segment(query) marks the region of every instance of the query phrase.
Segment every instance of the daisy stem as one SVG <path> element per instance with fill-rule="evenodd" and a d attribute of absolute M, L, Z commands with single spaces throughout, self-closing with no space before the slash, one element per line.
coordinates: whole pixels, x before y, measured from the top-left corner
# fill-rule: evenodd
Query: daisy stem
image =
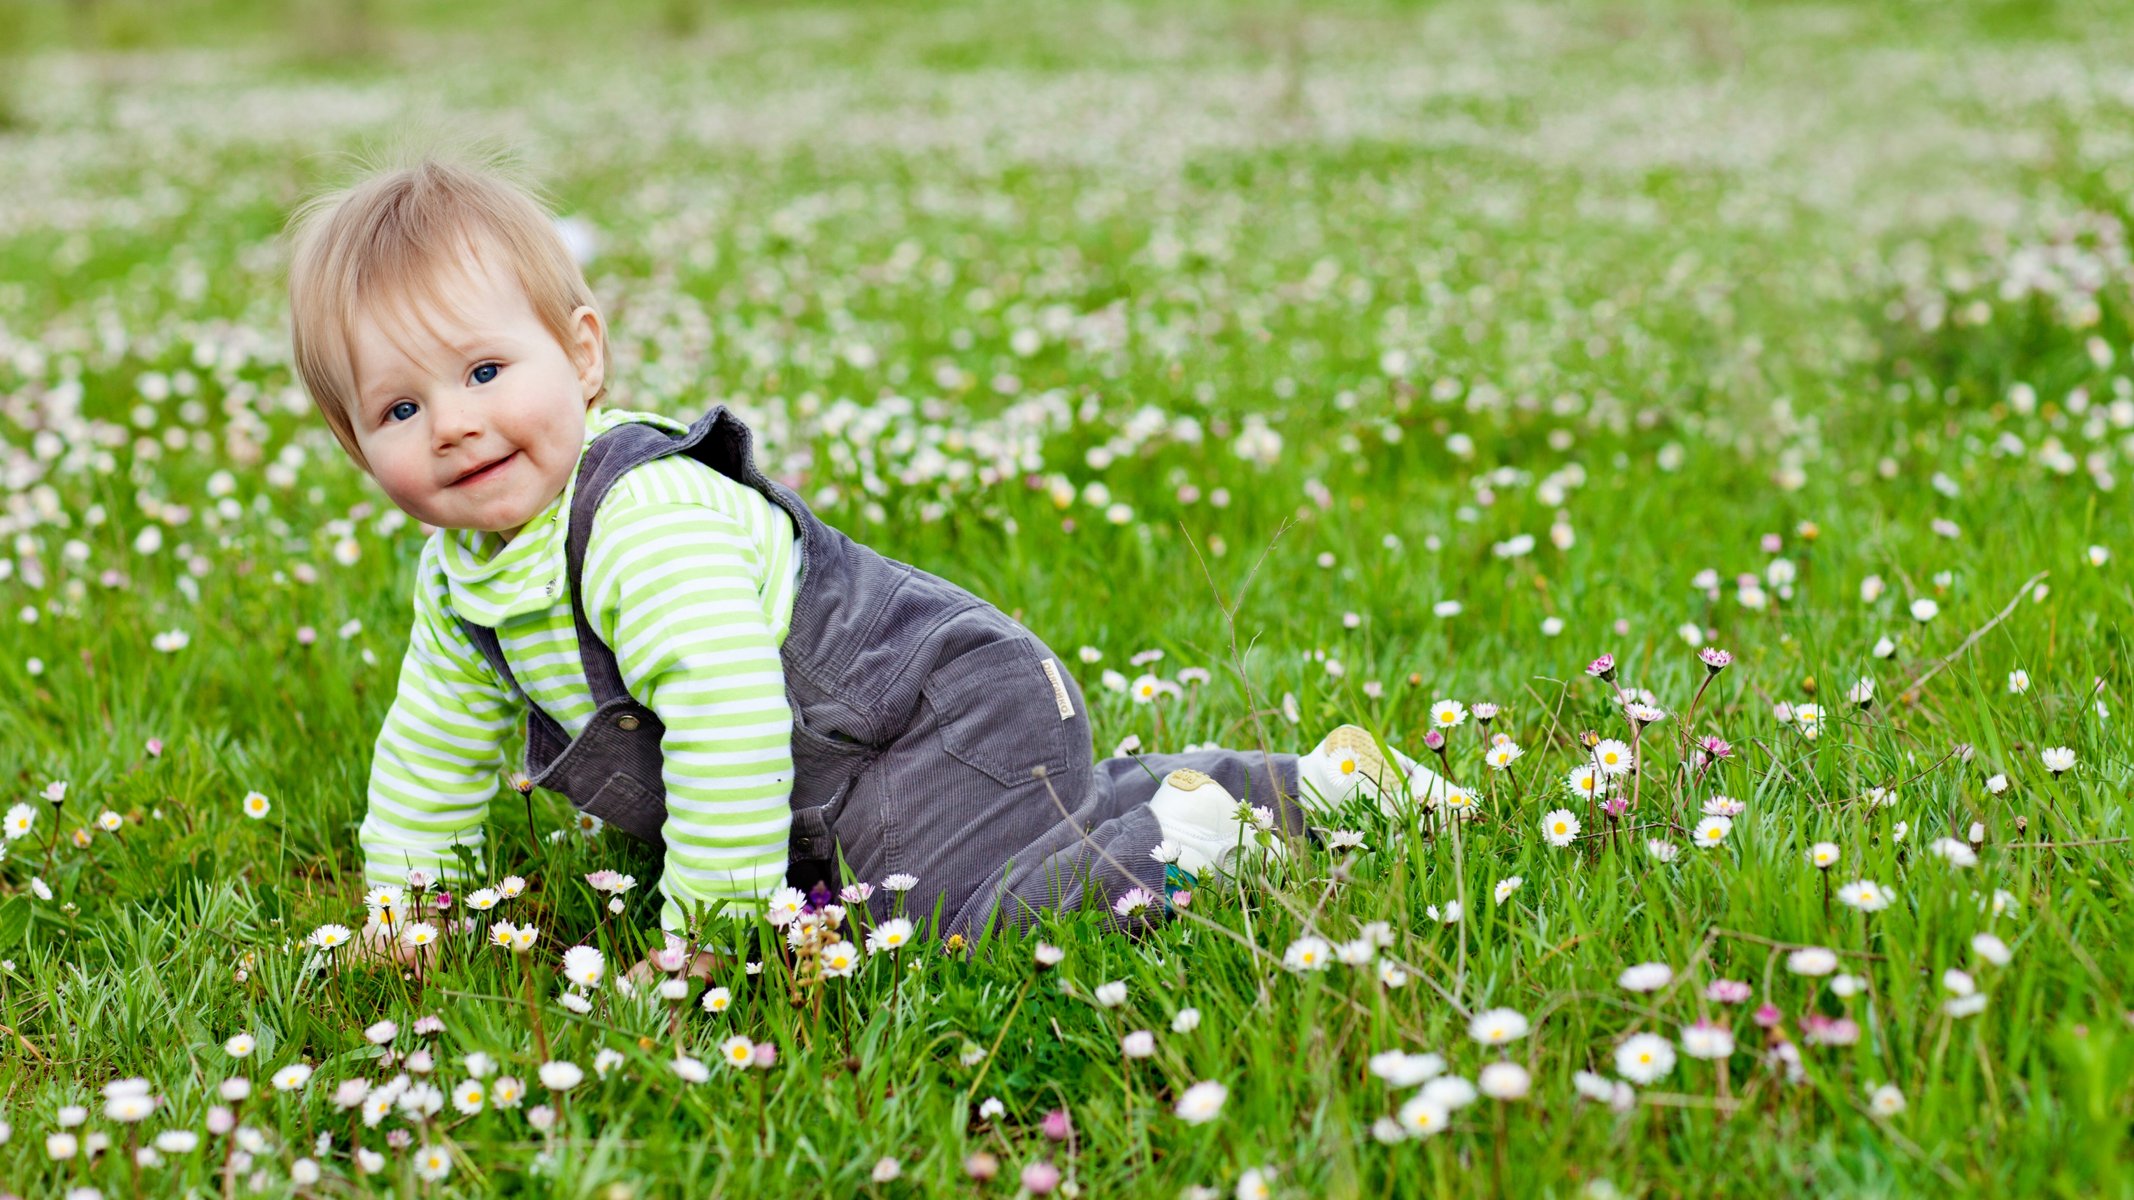
<path fill-rule="evenodd" d="M 234 1157 L 236 1149 L 235 1129 L 236 1125 L 236 1116 L 241 1110 L 242 1106 L 241 1102 L 233 1102 L 231 1106 L 232 1118 L 232 1131 L 224 1135 L 224 1157 L 221 1169 L 222 1181 L 222 1193 L 226 1200 L 234 1196 L 235 1184 L 235 1168 Z"/>
<path fill-rule="evenodd" d="M 1694 738 L 1694 719 L 1702 697 L 1712 681 L 1718 676 L 1709 670 L 1696 692 L 1680 727 L 1682 731 L 1681 738 L 1682 756 L 1686 761 L 1689 751 L 1690 744 Z"/>
<path fill-rule="evenodd" d="M 333 1004 L 345 1023 L 350 1021 L 345 994 L 346 982 L 340 978 L 344 969 L 336 965 L 336 958 L 338 947 L 330 947 L 326 949 L 328 974 L 334 978 L 330 991 Z"/>
<path fill-rule="evenodd" d="M 963 1100 L 963 1107 L 967 1110 L 971 1101 L 986 1075 L 1015 1016 L 1034 982 L 1035 976 L 1028 976 L 1024 981 L 1000 1028 L 987 1055 L 966 1091 Z"/>
<path fill-rule="evenodd" d="M 520 954 L 523 993 L 534 1035 L 537 1052 L 542 1063 L 550 1062 L 550 1053 L 536 997 L 531 964 L 528 956 Z"/>
<path fill-rule="evenodd" d="M 531 796 L 531 785 L 519 789 L 526 811 L 529 843 L 531 854 L 530 862 L 539 862 L 542 856 L 537 833 Z"/>
<path fill-rule="evenodd" d="M 1595 748 L 1589 748 L 1588 756 L 1592 787 L 1585 790 L 1588 807 L 1586 815 L 1586 828 L 1598 828 L 1598 798 L 1607 777 L 1602 773 L 1597 755 L 1597 742 Z M 1597 845 L 1589 849 L 1590 856 L 1597 862 L 1599 850 Z"/>
<path fill-rule="evenodd" d="M 765 1072 L 752 1072 L 757 1075 L 755 1093 L 758 1122 L 759 1145 L 765 1154 L 769 1154 L 769 1143 L 765 1091 L 766 1087 Z"/>
<path fill-rule="evenodd" d="M 896 1025 L 900 1014 L 901 981 L 903 974 L 898 954 L 892 952 L 891 962 L 892 980 L 892 1026 Z"/>
<path fill-rule="evenodd" d="M 1492 1163 L 1495 1195 L 1504 1195 L 1506 1128 L 1505 1105 L 1501 1102 L 1495 1105 L 1495 1126 L 1494 1149 Z"/>
<path fill-rule="evenodd" d="M 1128 1121 L 1132 1122 L 1136 1107 L 1134 1101 L 1134 1091 L 1132 1083 L 1132 1062 L 1122 1057 L 1120 1065 L 1124 1104 L 1123 1113 Z"/>
<path fill-rule="evenodd" d="M 1461 1003 L 1467 962 L 1467 940 L 1465 932 L 1467 916 L 1467 895 L 1464 882 L 1464 856 L 1462 850 L 1462 819 L 1455 813 L 1450 823 L 1451 827 L 1454 858 L 1455 892 L 1462 911 L 1455 933 L 1456 941 L 1456 972 L 1452 992 L 1456 1004 Z"/>
<path fill-rule="evenodd" d="M 1641 786 L 1644 773 L 1642 759 L 1642 738 L 1643 724 L 1632 721 L 1633 735 L 1631 749 L 1631 769 L 1633 777 L 1633 789 L 1632 808 L 1636 809 L 1641 793 Z"/>

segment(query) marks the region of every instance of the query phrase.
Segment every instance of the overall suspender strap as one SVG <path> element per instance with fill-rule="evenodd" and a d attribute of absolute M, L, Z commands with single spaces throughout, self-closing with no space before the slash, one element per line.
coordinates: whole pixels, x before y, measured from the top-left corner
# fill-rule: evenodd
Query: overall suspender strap
<path fill-rule="evenodd" d="M 628 422 L 605 432 L 588 445 L 582 458 L 567 527 L 566 544 L 566 577 L 583 669 L 596 707 L 628 694 L 615 653 L 599 637 L 590 623 L 583 596 L 582 575 L 598 506 L 621 476 L 632 468 L 674 452 L 679 446 L 675 435 L 660 427 L 641 422 Z"/>
<path fill-rule="evenodd" d="M 532 763 L 531 744 L 540 741 L 535 735 L 537 729 L 545 733 L 549 744 L 559 746 L 569 742 L 568 735 L 555 720 L 533 703 L 510 669 L 501 648 L 499 637 L 494 629 L 473 623 L 461 617 L 459 623 L 473 645 L 508 688 L 515 692 L 525 704 L 529 726 L 529 767 L 537 769 L 537 764 Z"/>
<path fill-rule="evenodd" d="M 462 617 L 459 622 L 470 641 L 507 687 L 517 693 L 523 701 L 528 698 L 505 661 L 496 630 L 473 623 Z"/>

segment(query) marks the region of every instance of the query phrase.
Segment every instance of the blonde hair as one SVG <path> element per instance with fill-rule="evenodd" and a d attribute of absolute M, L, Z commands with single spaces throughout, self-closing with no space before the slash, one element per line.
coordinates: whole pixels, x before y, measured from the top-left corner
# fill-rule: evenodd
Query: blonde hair
<path fill-rule="evenodd" d="M 360 165 L 367 176 L 347 187 L 316 195 L 299 206 L 289 219 L 291 336 L 296 370 L 319 411 L 353 462 L 370 470 L 354 435 L 355 383 L 351 327 L 358 312 L 384 310 L 406 321 L 420 311 L 443 311 L 446 280 L 465 271 L 464 256 L 494 252 L 488 265 L 509 267 L 541 322 L 574 358 L 571 315 L 581 306 L 600 308 L 577 262 L 565 244 L 538 189 L 498 151 L 475 152 L 473 163 L 434 151 L 392 154 L 397 165 Z M 602 362 L 608 361 L 604 322 L 599 339 Z M 605 380 L 589 406 L 606 395 Z"/>

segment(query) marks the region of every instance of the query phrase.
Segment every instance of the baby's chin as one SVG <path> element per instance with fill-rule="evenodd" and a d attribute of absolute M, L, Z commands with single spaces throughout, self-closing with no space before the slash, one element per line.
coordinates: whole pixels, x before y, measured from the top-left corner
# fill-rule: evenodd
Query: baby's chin
<path fill-rule="evenodd" d="M 537 516 L 551 505 L 562 492 L 558 491 L 520 514 L 506 518 L 490 517 L 472 517 L 435 521 L 410 513 L 425 538 L 442 530 L 453 530 L 462 532 L 495 534 L 508 543 Z"/>

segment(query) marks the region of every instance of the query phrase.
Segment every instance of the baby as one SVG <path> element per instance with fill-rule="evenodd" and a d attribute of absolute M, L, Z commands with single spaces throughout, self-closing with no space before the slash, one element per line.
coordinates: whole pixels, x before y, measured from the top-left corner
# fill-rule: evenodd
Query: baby
<path fill-rule="evenodd" d="M 375 750 L 359 839 L 371 883 L 402 884 L 413 869 L 452 881 L 458 845 L 478 855 L 507 736 L 523 712 L 528 727 L 524 776 L 616 829 L 663 849 L 661 924 L 677 934 L 728 902 L 754 908 L 781 887 L 837 889 L 847 878 L 906 886 L 905 912 L 937 916 L 934 933 L 976 939 L 998 916 L 1025 925 L 1037 909 L 1079 907 L 1089 886 L 1125 914 L 1159 915 L 1198 871 L 1229 871 L 1241 849 L 1284 850 L 1271 832 L 1304 833 L 1306 811 L 1325 813 L 1359 793 L 1390 807 L 1397 794 L 1443 796 L 1444 780 L 1345 725 L 1303 756 L 1217 749 L 1095 761 L 1085 697 L 1057 653 L 997 608 L 938 576 L 880 555 L 821 521 L 796 493 L 765 475 L 746 424 L 721 404 L 691 424 L 607 406 L 607 330 L 597 302 L 551 216 L 529 190 L 492 168 L 425 159 L 307 203 L 292 217 L 291 308 L 295 362 L 307 390 L 345 451 L 404 512 L 438 530 L 421 551 L 408 647 Z"/>

